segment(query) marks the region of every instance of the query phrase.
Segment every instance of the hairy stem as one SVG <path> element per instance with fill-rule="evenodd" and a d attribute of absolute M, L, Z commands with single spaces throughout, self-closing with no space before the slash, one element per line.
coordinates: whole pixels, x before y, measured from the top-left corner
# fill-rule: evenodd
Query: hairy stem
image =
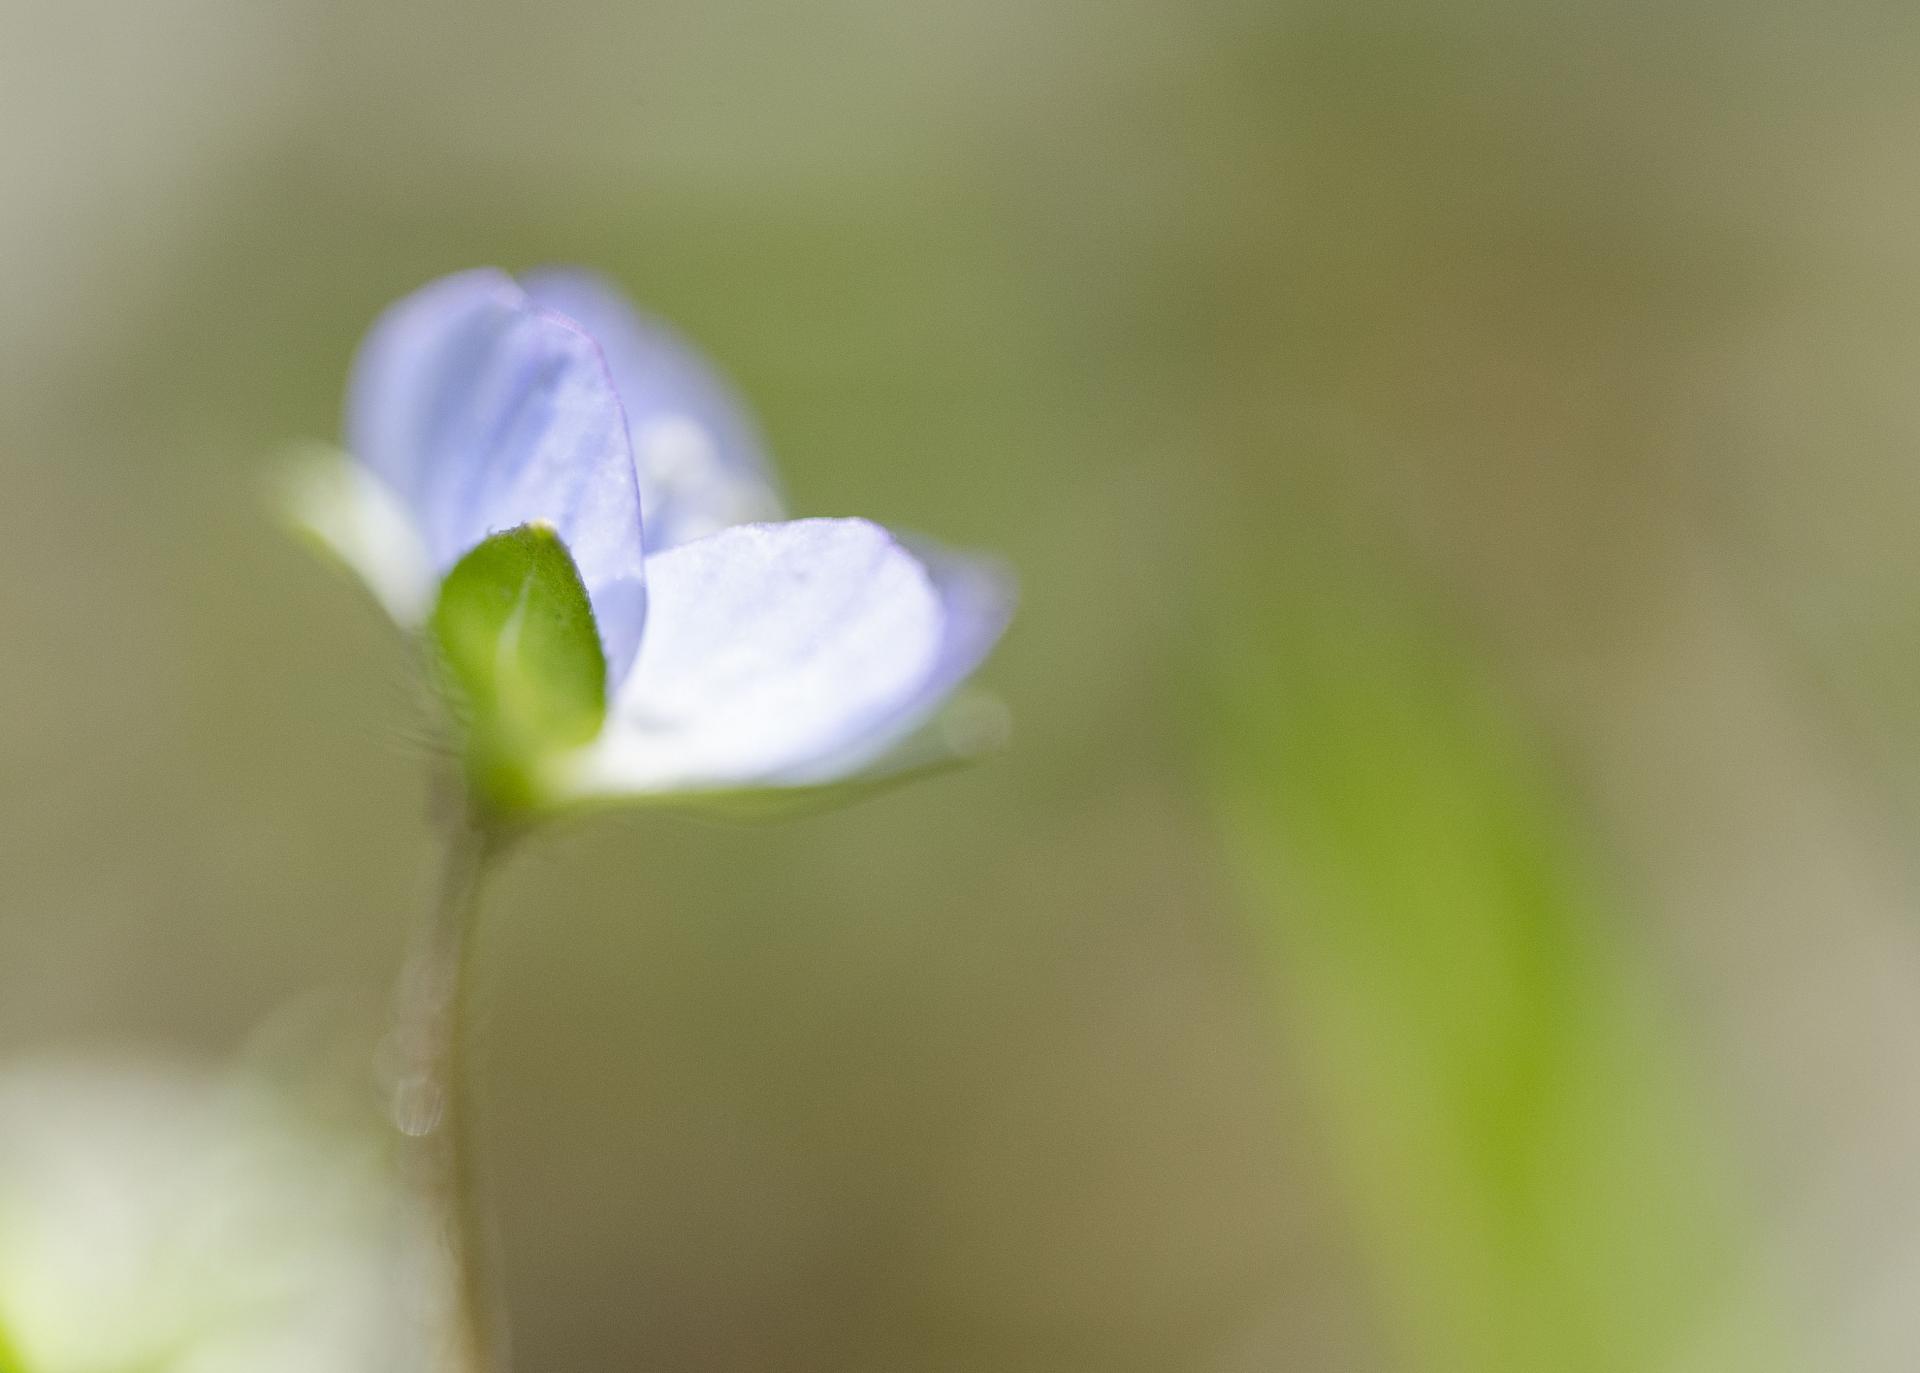
<path fill-rule="evenodd" d="M 474 1104 L 468 1056 L 471 952 L 484 875 L 504 836 L 483 816 L 467 816 L 449 831 L 438 893 L 421 928 L 399 988 L 395 1043 L 399 1070 L 393 1098 L 394 1123 L 416 1142 L 414 1166 L 418 1189 L 450 1262 L 452 1282 L 452 1344 L 445 1373 L 507 1373 L 507 1348 L 503 1298 L 495 1261 L 494 1231 L 474 1153 Z"/>

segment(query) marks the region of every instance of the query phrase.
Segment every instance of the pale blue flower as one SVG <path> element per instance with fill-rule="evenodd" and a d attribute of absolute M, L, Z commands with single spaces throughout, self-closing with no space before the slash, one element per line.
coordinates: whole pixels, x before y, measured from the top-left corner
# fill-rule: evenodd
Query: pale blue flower
<path fill-rule="evenodd" d="M 310 472 L 299 496 L 301 517 L 358 571 L 399 621 L 421 624 L 448 569 L 488 536 L 529 523 L 551 524 L 578 568 L 606 657 L 607 716 L 597 741 L 543 765 L 554 800 L 821 786 L 903 765 L 903 745 L 925 746 L 927 725 L 998 640 L 1012 609 L 1011 583 L 988 562 L 903 539 L 864 519 L 787 520 L 759 439 L 731 390 L 677 335 L 639 313 L 607 283 L 585 272 L 546 269 L 518 279 L 483 269 L 444 277 L 398 302 L 374 324 L 352 369 L 344 434 L 352 462 Z"/>

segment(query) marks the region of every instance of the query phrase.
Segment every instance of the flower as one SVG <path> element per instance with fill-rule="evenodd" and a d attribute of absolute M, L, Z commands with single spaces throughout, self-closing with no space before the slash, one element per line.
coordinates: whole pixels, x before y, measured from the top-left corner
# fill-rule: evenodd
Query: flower
<path fill-rule="evenodd" d="M 1010 580 L 990 562 L 896 535 L 864 519 L 787 519 L 757 434 L 728 386 L 673 332 L 637 312 L 608 282 L 583 271 L 549 268 L 516 279 L 494 269 L 438 279 L 387 309 L 362 343 L 348 388 L 345 435 L 350 457 L 308 468 L 294 492 L 298 518 L 357 571 L 400 623 L 436 631 L 470 714 L 517 709 L 520 727 L 497 732 L 493 752 L 511 755 L 519 804 L 803 791 L 886 775 L 966 751 L 969 741 L 935 719 L 1002 634 L 1013 604 Z M 593 632 L 569 666 L 569 603 Z M 501 685 L 502 649 L 516 660 L 516 682 Z M 536 636 L 525 635 L 528 605 L 544 607 Z"/>

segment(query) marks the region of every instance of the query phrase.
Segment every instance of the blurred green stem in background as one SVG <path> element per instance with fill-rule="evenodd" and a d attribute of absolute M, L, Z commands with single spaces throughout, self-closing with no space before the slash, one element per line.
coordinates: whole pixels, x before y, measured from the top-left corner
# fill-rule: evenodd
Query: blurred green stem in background
<path fill-rule="evenodd" d="M 26 1373 L 26 1366 L 19 1356 L 10 1338 L 4 1321 L 0 1321 L 0 1373 Z"/>
<path fill-rule="evenodd" d="M 1344 1178 L 1396 1368 L 1431 1373 L 1617 1373 L 1631 1369 L 1756 1370 L 1779 1365 L 1778 1342 L 1741 1243 L 1738 1186 L 1720 1160 L 1737 1155 L 1696 1100 L 1683 1025 L 1665 1009 L 1632 923 L 1607 903 L 1543 753 L 1470 651 L 1365 558 L 1309 556 L 1258 591 L 1226 601 L 1241 608 L 1217 675 L 1220 708 L 1209 711 L 1214 777 L 1286 1019 L 1325 1108 L 1328 1143 Z"/>
<path fill-rule="evenodd" d="M 438 892 L 417 939 L 399 988 L 396 1040 L 399 1068 L 393 1099 L 393 1120 L 400 1130 L 418 1143 L 417 1185 L 452 1267 L 451 1337 L 455 1351 L 448 1373 L 505 1373 L 508 1364 L 504 1296 L 495 1264 L 495 1233 L 474 1154 L 474 1093 L 468 1057 L 472 951 L 483 883 L 490 864 L 506 844 L 506 830 L 498 820 L 476 809 L 450 824 Z"/>

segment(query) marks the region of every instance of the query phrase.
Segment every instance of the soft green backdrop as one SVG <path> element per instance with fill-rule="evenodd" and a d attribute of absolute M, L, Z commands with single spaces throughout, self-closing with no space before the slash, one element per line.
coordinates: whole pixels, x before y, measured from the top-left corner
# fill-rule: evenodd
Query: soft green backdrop
<path fill-rule="evenodd" d="M 1252 1370 L 1902 1369 L 1920 1337 L 1920 995 L 1913 832 L 1919 811 L 1920 232 L 1914 18 L 1871 4 L 1018 3 L 607 4 L 0 0 L 0 1054 L 157 1044 L 215 1060 L 287 1017 L 372 1024 L 430 867 L 424 712 L 406 650 L 367 602 L 263 518 L 258 481 L 282 440 L 333 435 L 348 351 L 379 306 L 436 273 L 474 264 L 592 263 L 706 344 L 754 399 L 800 513 L 869 515 L 1004 552 L 1023 578 L 1022 614 L 987 678 L 1014 707 L 1014 744 L 989 765 L 844 812 L 767 830 L 600 818 L 530 846 L 495 887 L 482 951 L 490 1134 L 525 1368 L 1242 1373 Z"/>

